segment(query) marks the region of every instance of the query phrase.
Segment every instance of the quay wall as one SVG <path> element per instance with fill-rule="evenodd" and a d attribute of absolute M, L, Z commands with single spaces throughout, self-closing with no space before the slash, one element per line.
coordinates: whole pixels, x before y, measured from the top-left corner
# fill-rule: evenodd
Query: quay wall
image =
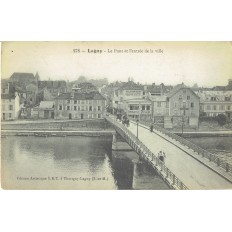
<path fill-rule="evenodd" d="M 77 131 L 75 130 L 82 131 L 86 131 L 91 130 L 89 131 L 98 130 L 111 130 L 112 126 L 104 119 L 96 119 L 92 120 L 75 120 L 59 121 L 53 120 L 55 121 L 41 121 L 39 122 L 35 121 L 24 123 L 26 122 L 11 123 L 7 123 L 1 124 L 1 129 L 4 130 L 62 130 L 60 131 L 64 130 Z"/>

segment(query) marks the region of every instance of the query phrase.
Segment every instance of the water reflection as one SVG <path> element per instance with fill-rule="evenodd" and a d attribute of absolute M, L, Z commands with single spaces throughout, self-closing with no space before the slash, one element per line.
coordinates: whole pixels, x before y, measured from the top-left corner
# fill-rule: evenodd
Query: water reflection
<path fill-rule="evenodd" d="M 2 138 L 2 182 L 3 188 L 10 189 L 134 189 L 150 189 L 168 189 L 160 186 L 160 180 L 165 185 L 163 181 L 151 170 L 147 171 L 148 169 L 140 171 L 140 174 L 134 172 L 134 162 L 138 162 L 138 155 L 134 152 L 111 152 L 112 138 L 108 137 L 85 137 L 79 136 L 57 137 L 38 137 L 10 136 L 7 138 Z M 135 186 L 135 175 L 137 183 Z M 143 181 L 146 184 L 142 186 Z"/>

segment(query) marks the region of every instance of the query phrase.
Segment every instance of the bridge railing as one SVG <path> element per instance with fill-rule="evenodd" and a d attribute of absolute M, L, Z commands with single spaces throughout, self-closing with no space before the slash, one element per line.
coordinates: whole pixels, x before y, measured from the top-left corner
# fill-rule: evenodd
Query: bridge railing
<path fill-rule="evenodd" d="M 162 128 L 154 124 L 154 129 L 168 136 L 186 146 L 191 149 L 199 155 L 201 155 L 204 159 L 204 157 L 208 159 L 209 161 L 214 163 L 219 167 L 220 167 L 226 171 L 227 172 L 232 173 L 232 165 L 220 158 L 206 150 L 187 140 L 182 137 L 175 134 L 171 132 L 164 128 Z M 144 125 L 150 127 L 151 123 L 150 123 L 143 121 L 139 121 L 139 123 Z"/>
<path fill-rule="evenodd" d="M 137 137 L 124 126 L 120 123 L 114 120 L 110 117 L 106 116 L 106 119 L 112 123 L 114 125 L 115 129 L 128 143 L 140 156 L 153 166 L 156 170 L 160 171 L 165 174 L 164 175 L 165 179 L 173 186 L 178 189 L 185 190 L 189 189 L 183 184 L 183 182 L 178 179 L 166 166 L 163 162 L 146 147 Z"/>

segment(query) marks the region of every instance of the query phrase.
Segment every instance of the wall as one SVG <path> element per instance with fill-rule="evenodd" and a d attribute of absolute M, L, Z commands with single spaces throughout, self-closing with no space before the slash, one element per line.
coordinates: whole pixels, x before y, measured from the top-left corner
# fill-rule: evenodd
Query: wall
<path fill-rule="evenodd" d="M 71 118 L 74 119 L 81 119 L 81 115 L 83 114 L 83 119 L 90 118 L 102 118 L 105 114 L 105 107 L 106 101 L 104 100 L 94 100 L 84 101 L 81 105 L 81 101 L 77 101 L 76 105 L 72 99 L 70 103 L 67 103 L 67 100 L 61 100 L 56 99 L 55 102 L 55 119 L 69 119 L 71 113 Z M 59 106 L 62 106 L 62 110 L 59 110 Z M 90 111 L 90 106 L 92 106 L 92 111 Z M 68 105 L 70 108 L 70 110 L 67 110 Z M 98 106 L 100 106 L 100 110 L 98 110 Z M 75 109 L 76 106 L 76 111 Z"/>
<path fill-rule="evenodd" d="M 2 130 L 29 130 L 34 130 L 38 129 L 45 130 L 45 129 L 50 130 L 61 130 L 61 125 L 63 130 L 102 130 L 112 128 L 111 124 L 110 124 L 104 119 L 90 119 L 90 120 L 70 121 L 59 121 L 49 122 L 43 121 L 45 122 L 35 122 L 21 123 L 20 125 L 20 122 L 16 124 L 2 124 Z"/>

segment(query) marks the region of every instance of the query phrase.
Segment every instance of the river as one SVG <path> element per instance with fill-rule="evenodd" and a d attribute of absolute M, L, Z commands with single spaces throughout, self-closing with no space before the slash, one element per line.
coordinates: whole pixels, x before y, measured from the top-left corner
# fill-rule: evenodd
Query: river
<path fill-rule="evenodd" d="M 135 152 L 112 152 L 111 147 L 112 143 L 112 139 L 108 137 L 86 137 L 78 136 L 56 137 L 9 136 L 1 139 L 2 169 L 2 187 L 6 189 L 107 189 L 111 190 L 118 189 L 170 189 L 155 171 L 145 165 L 140 169 L 134 178 L 134 161 L 139 159 Z"/>

